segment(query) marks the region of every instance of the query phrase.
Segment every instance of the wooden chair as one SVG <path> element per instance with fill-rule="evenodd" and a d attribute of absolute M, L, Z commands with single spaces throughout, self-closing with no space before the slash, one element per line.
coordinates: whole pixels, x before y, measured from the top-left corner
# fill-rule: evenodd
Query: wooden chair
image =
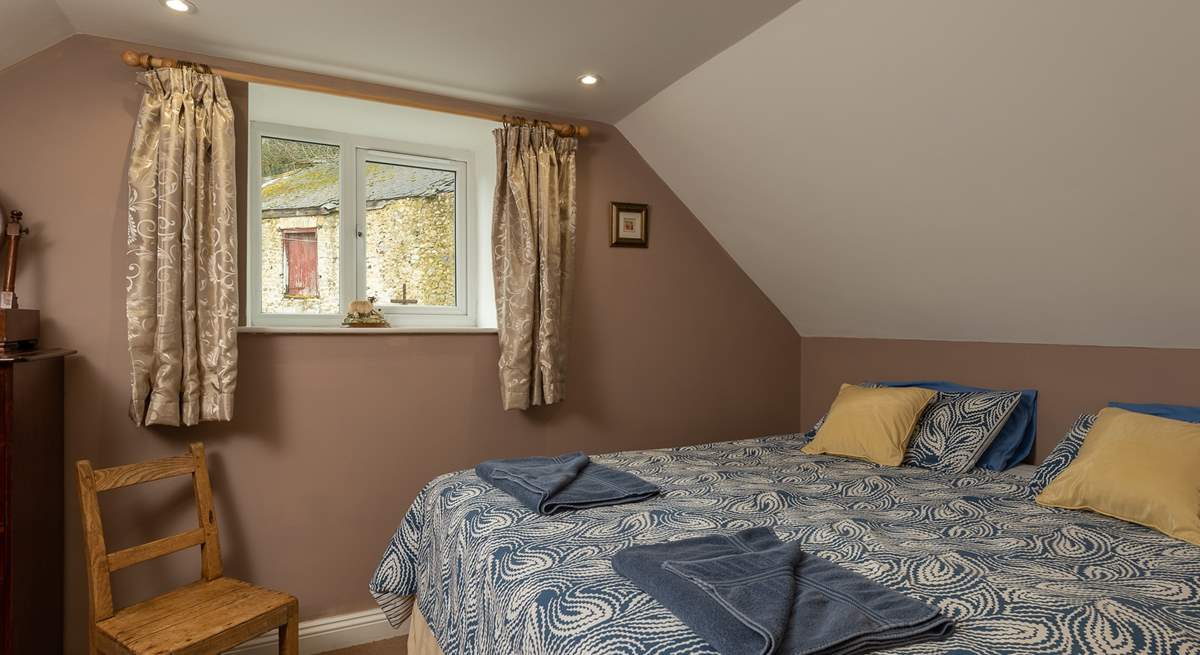
<path fill-rule="evenodd" d="M 76 463 L 83 526 L 89 595 L 89 654 L 119 655 L 204 654 L 222 652 L 273 628 L 279 628 L 279 653 L 289 655 L 298 654 L 298 601 L 294 597 L 223 576 L 217 528 L 203 444 L 191 443 L 188 454 L 94 471 L 87 459 Z M 189 531 L 111 553 L 107 552 L 98 501 L 98 492 L 181 475 L 192 475 L 199 526 Z M 113 571 L 195 546 L 201 547 L 201 579 L 183 587 L 114 612 L 110 576 Z"/>

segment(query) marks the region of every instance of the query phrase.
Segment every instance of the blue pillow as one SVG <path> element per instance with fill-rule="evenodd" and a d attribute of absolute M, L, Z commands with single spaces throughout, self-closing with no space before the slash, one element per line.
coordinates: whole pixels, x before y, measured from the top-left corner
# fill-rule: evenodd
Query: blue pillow
<path fill-rule="evenodd" d="M 1191 407 L 1179 405 L 1155 404 L 1142 404 L 1115 402 L 1109 402 L 1108 406 L 1134 412 L 1193 423 L 1200 423 L 1200 407 Z"/>
<path fill-rule="evenodd" d="M 1036 439 L 1037 409 L 1037 390 L 1021 390 L 1021 399 L 1002 429 L 976 464 L 980 468 L 996 471 L 1002 471 L 1020 464 L 1032 451 Z M 967 386 L 947 381 L 893 381 L 876 383 L 881 386 L 890 387 L 920 387 L 942 392 L 952 393 L 994 391 L 991 389 Z"/>

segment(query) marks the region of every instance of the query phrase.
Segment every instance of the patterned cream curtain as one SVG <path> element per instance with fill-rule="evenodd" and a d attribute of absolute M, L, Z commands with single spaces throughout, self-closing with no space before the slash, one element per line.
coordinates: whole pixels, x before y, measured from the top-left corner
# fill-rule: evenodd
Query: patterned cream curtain
<path fill-rule="evenodd" d="M 553 404 L 565 399 L 568 324 L 571 316 L 576 219 L 576 139 L 559 137 L 550 127 L 539 126 L 506 126 L 494 131 L 497 147 L 497 177 L 493 222 L 493 261 L 500 348 L 499 368 L 502 402 L 504 409 L 526 409 L 533 405 Z"/>
<path fill-rule="evenodd" d="M 202 421 L 231 419 L 237 376 L 236 328 L 238 320 L 237 235 L 234 115 L 221 78 L 189 68 L 161 68 L 139 75 L 145 88 L 132 140 L 129 169 L 127 324 L 132 380 L 130 416 L 136 424 L 194 425 Z"/>

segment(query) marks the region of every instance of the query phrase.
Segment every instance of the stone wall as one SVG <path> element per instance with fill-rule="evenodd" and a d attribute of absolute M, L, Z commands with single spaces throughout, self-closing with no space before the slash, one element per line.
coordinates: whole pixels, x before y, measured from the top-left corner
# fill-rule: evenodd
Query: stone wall
<path fill-rule="evenodd" d="M 453 192 L 429 197 L 402 198 L 366 212 L 366 296 L 375 296 L 381 305 L 400 300 L 404 293 L 422 305 L 451 306 L 455 305 L 455 200 Z M 339 298 L 339 256 L 338 211 L 330 214 L 292 217 L 264 217 L 262 221 L 262 257 L 261 270 L 263 311 L 267 313 L 326 314 L 341 315 L 345 310 Z M 317 227 L 319 296 L 315 298 L 287 298 L 283 259 L 283 230 Z"/>
<path fill-rule="evenodd" d="M 450 306 L 455 305 L 455 248 L 454 193 L 444 193 L 432 197 L 399 199 L 367 213 L 367 260 L 366 281 L 367 295 L 377 297 L 380 304 L 398 300 L 407 284 L 407 298 L 417 300 L 421 305 Z"/>

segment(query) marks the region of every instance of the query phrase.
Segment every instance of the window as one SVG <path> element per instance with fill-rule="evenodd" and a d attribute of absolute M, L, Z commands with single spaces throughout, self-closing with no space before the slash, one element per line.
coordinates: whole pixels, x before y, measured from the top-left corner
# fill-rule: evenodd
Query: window
<path fill-rule="evenodd" d="M 475 326 L 474 279 L 469 260 L 473 229 L 468 219 L 472 158 L 470 151 L 387 141 L 327 131 L 255 122 L 251 124 L 249 241 L 247 253 L 249 324 L 259 326 L 298 326 L 331 327 L 340 324 L 350 300 L 372 297 L 394 327 L 450 327 Z"/>

